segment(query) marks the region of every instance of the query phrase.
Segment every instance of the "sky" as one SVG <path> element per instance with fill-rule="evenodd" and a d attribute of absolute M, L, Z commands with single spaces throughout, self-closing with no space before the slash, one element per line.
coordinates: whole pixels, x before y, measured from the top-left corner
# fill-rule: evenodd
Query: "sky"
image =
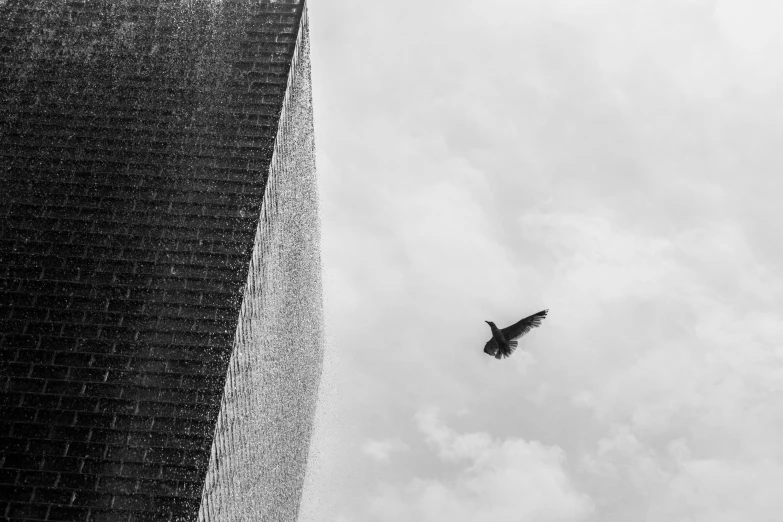
<path fill-rule="evenodd" d="M 783 243 L 780 239 L 783 151 L 783 40 L 779 28 L 783 3 L 773 0 L 460 0 L 311 0 L 309 4 L 315 128 L 321 201 L 325 302 L 328 342 L 301 522 L 761 522 L 781 520 L 783 474 Z M 548 319 L 523 338 L 513 357 L 498 362 L 481 351 L 491 334 L 485 319 L 504 326 L 548 307 Z"/>

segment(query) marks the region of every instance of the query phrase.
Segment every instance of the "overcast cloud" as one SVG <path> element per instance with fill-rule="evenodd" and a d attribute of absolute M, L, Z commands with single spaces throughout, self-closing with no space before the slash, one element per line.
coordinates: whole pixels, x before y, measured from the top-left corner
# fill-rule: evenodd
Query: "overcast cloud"
<path fill-rule="evenodd" d="M 316 138 L 321 186 L 329 347 L 302 516 L 305 522 L 631 522 L 777 522 L 783 509 L 783 327 L 783 244 L 780 240 L 783 132 L 783 4 L 776 0 L 430 0 L 424 1 L 310 0 Z M 484 319 L 504 325 L 548 307 L 551 315 L 524 339 L 512 358 L 498 362 L 481 352 L 490 334 Z"/>

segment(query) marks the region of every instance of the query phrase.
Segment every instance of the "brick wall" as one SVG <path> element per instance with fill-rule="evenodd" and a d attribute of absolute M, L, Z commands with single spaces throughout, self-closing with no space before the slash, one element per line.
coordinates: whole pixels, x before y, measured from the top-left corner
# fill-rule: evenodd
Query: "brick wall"
<path fill-rule="evenodd" d="M 0 347 L 3 391 L 0 418 L 0 514 L 12 520 L 194 520 L 197 513 L 239 313 L 301 13 L 302 2 L 115 0 L 8 0 L 0 5 L 0 184 L 5 195 L 0 210 Z"/>

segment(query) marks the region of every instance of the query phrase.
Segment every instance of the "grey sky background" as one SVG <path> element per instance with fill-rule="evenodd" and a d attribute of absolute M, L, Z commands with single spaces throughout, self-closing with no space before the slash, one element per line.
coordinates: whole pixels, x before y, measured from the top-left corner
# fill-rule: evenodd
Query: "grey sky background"
<path fill-rule="evenodd" d="M 783 4 L 776 1 L 730 0 L 434 0 L 420 1 L 312 0 L 310 4 L 315 120 L 323 222 L 325 286 L 329 341 L 311 462 L 301 519 L 308 522 L 629 522 L 777 522 L 783 509 L 783 320 L 783 244 L 780 240 L 783 124 Z M 484 319 L 504 326 L 547 307 L 551 315 L 525 338 L 512 358 L 498 362 L 481 352 L 490 332 Z"/>

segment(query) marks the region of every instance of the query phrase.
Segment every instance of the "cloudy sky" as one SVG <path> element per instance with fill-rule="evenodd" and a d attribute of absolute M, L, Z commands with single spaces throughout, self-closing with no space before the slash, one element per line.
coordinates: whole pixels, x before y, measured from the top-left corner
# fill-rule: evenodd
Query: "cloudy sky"
<path fill-rule="evenodd" d="M 783 246 L 779 230 L 783 217 L 783 37 L 780 32 L 783 4 L 777 0 L 310 0 L 316 138 L 322 201 L 325 282 L 329 344 L 302 520 L 308 522 L 760 522 L 781 520 L 783 475 Z M 498 362 L 481 351 L 490 334 L 485 319 L 504 326 L 547 307 L 551 315 L 525 338 L 512 358 Z"/>

